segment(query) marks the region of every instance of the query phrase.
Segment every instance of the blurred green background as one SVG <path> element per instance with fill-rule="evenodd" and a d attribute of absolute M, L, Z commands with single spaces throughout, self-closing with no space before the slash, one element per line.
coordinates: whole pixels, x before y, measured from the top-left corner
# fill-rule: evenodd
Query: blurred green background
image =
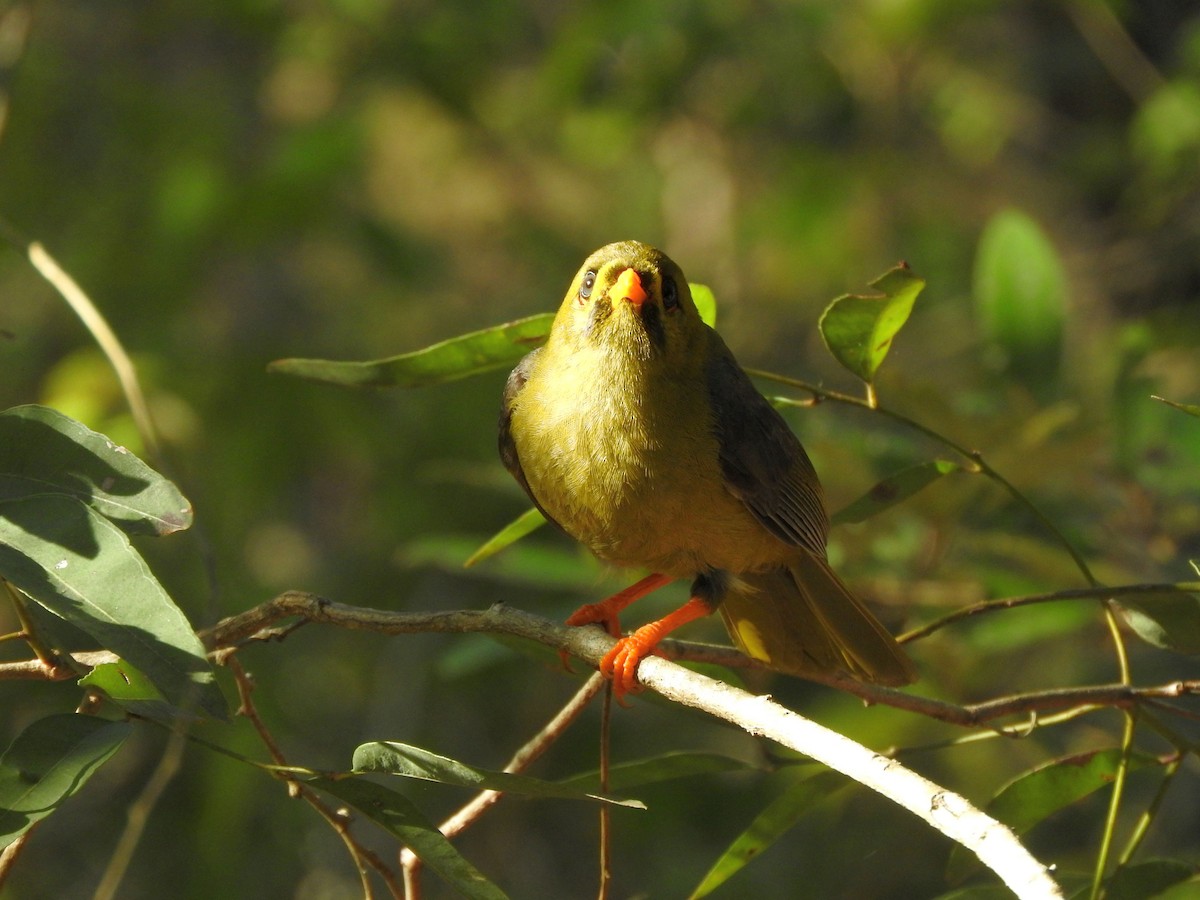
<path fill-rule="evenodd" d="M 654 242 L 717 294 L 721 329 L 743 364 L 859 391 L 821 347 L 815 323 L 824 305 L 904 259 L 930 283 L 880 376 L 881 400 L 984 454 L 1063 529 L 1108 583 L 1187 580 L 1200 549 L 1200 423 L 1149 398 L 1200 401 L 1200 8 L 1188 2 L 922 0 L 605 3 L 343 0 L 47 1 L 0 5 L 0 72 L 6 106 L 0 142 L 0 216 L 27 238 L 41 240 L 92 296 L 136 359 L 178 481 L 198 512 L 195 532 L 138 545 L 197 628 L 297 587 L 350 603 L 402 610 L 481 608 L 499 600 L 558 618 L 620 581 L 548 531 L 469 573 L 461 559 L 527 505 L 494 456 L 501 373 L 411 393 L 357 393 L 265 374 L 279 357 L 379 358 L 523 315 L 554 309 L 583 257 L 613 239 Z M 257 679 L 259 708 L 292 762 L 336 770 L 363 740 L 398 739 L 496 768 L 576 687 L 554 666 L 480 637 L 379 637 L 312 627 L 240 655 Z M 238 763 L 193 747 L 154 814 L 119 896 L 331 898 L 356 895 L 358 882 L 337 836 L 277 783 Z M 994 485 L 959 474 L 868 523 L 835 530 L 830 557 L 897 630 L 983 598 L 1082 586 L 1070 558 Z M 889 898 L 937 895 L 948 844 L 881 800 L 855 792 L 827 801 L 718 896 Z M 926 691 L 958 701 L 1116 677 L 1105 627 L 1092 604 L 1066 603 L 980 618 L 914 646 Z M 136 450 L 140 445 L 114 379 L 80 323 L 12 245 L 0 249 L 0 406 L 46 402 Z M 616 896 L 683 897 L 786 777 L 742 774 L 666 784 L 639 793 L 651 811 L 615 814 Z M 39 829 L 0 897 L 91 897 L 134 797 L 162 751 L 163 736 L 147 728 L 81 794 Z M 592 895 L 597 822 L 589 806 L 506 800 L 460 842 L 464 854 L 516 898 Z M 863 411 L 828 405 L 787 414 L 813 456 L 835 511 L 889 473 L 946 451 Z M 1055 755 L 1115 744 L 1121 719 L 1111 712 L 1029 737 L 907 757 L 919 770 L 981 802 L 1014 774 Z M 764 749 L 742 734 L 645 697 L 614 717 L 616 758 L 697 747 L 764 761 Z M 751 685 L 867 743 L 916 747 L 957 732 L 781 677 Z M 1105 805 L 1099 796 L 1031 837 L 1034 851 L 1068 869 L 1090 867 Z M 72 686 L 0 681 L 0 740 L 79 699 Z M 1194 765 L 1151 834 L 1147 852 L 1200 860 Z M 596 765 L 597 715 L 590 712 L 534 772 L 562 776 Z M 1143 683 L 1200 675 L 1195 660 L 1134 646 L 1134 674 Z M 248 724 L 205 727 L 207 739 L 264 758 Z M 467 798 L 430 786 L 410 793 L 436 819 Z M 679 589 L 631 610 L 634 623 L 680 601 Z M 716 622 L 694 626 L 686 636 L 725 639 Z M 427 875 L 428 897 L 448 892 Z"/>

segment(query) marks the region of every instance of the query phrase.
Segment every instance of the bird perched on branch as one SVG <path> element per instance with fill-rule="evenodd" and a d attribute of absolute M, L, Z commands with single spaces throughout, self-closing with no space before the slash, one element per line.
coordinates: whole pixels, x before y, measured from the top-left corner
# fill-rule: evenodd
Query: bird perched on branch
<path fill-rule="evenodd" d="M 701 320 L 682 270 L 660 250 L 635 241 L 606 245 L 586 259 L 558 311 L 546 344 L 527 355 L 512 372 L 504 390 L 499 443 L 503 462 L 546 518 L 605 561 L 654 573 L 618 594 L 576 611 L 567 624 L 601 623 L 618 636 L 617 614 L 630 603 L 676 578 L 692 579 L 690 599 L 677 610 L 619 640 L 600 664 L 619 696 L 637 687 L 636 666 L 669 631 L 717 609 L 734 641 L 745 653 L 780 671 L 801 675 L 839 673 L 890 686 L 914 680 L 913 666 L 890 634 L 838 578 L 826 561 L 828 519 L 818 478 L 801 444 L 777 412 L 755 388 L 719 335 Z"/>

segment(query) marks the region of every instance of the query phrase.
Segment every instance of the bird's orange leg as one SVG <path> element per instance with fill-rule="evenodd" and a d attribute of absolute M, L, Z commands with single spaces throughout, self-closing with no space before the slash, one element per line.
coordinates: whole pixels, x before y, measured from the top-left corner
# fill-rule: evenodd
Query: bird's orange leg
<path fill-rule="evenodd" d="M 618 615 L 620 611 L 637 600 L 673 581 L 671 577 L 656 573 L 645 577 L 629 587 L 597 603 L 583 605 L 566 620 L 567 626 L 577 626 L 596 623 L 603 623 L 610 636 L 617 637 L 620 633 Z"/>
<path fill-rule="evenodd" d="M 708 599 L 694 594 L 685 604 L 666 616 L 639 628 L 630 635 L 620 639 L 601 661 L 599 668 L 601 673 L 612 680 L 615 694 L 619 701 L 625 693 L 640 690 L 636 677 L 637 668 L 641 660 L 652 652 L 658 643 L 670 632 L 687 623 L 712 613 L 713 607 Z"/>

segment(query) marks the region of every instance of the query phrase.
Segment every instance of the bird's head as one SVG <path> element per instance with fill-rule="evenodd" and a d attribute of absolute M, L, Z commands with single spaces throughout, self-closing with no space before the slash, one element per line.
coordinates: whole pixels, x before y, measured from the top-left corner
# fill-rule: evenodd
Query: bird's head
<path fill-rule="evenodd" d="M 574 279 L 556 318 L 554 328 L 569 345 L 577 349 L 592 347 L 649 363 L 681 367 L 695 355 L 693 351 L 705 328 L 694 303 L 687 280 L 677 264 L 656 248 L 636 241 L 625 241 L 607 245 L 589 256 Z"/>

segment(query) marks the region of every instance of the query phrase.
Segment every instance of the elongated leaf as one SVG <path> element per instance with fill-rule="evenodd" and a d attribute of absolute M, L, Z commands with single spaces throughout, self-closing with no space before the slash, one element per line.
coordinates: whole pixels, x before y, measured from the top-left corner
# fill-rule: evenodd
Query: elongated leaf
<path fill-rule="evenodd" d="M 354 807 L 396 837 L 426 864 L 464 896 L 476 900 L 503 900 L 507 896 L 467 860 L 454 847 L 408 798 L 376 783 L 357 777 L 343 778 L 314 778 L 307 783 L 338 798 Z"/>
<path fill-rule="evenodd" d="M 1153 399 L 1172 407 L 1194 417 L 1200 417 L 1200 406 L 1189 404 L 1185 404 L 1170 400 L 1159 396 L 1151 395 Z"/>
<path fill-rule="evenodd" d="M 112 756 L 129 734 L 131 725 L 78 714 L 59 714 L 35 721 L 18 736 L 0 759 L 0 847 L 9 844 L 34 824 L 54 811 L 62 802 L 82 788 L 95 771 Z"/>
<path fill-rule="evenodd" d="M 505 527 L 476 550 L 464 563 L 464 567 L 471 567 L 494 555 L 513 543 L 529 534 L 546 523 L 546 519 L 538 509 L 531 508 Z"/>
<path fill-rule="evenodd" d="M 82 424 L 46 406 L 26 405 L 0 412 L 0 500 L 17 499 L 38 494 L 61 493 L 73 496 L 131 533 L 166 534 L 189 527 L 192 520 L 192 507 L 175 486 L 128 451 Z"/>
<path fill-rule="evenodd" d="M 829 771 L 822 771 L 792 785 L 764 808 L 719 858 L 690 896 L 694 900 L 708 895 L 741 870 L 796 824 L 815 804 L 849 782 L 843 775 Z"/>
<path fill-rule="evenodd" d="M 389 774 L 481 790 L 487 789 L 550 798 L 581 800 L 590 799 L 633 808 L 646 808 L 639 801 L 619 799 L 596 793 L 590 793 L 562 784 L 519 775 L 477 768 L 414 746 L 396 742 L 373 742 L 357 747 L 352 760 L 355 772 L 372 772 Z"/>
<path fill-rule="evenodd" d="M 1195 866 L 1177 860 L 1157 859 L 1123 867 L 1117 871 L 1109 881 L 1104 892 L 1105 900 L 1148 900 L 1161 897 L 1164 891 L 1173 886 L 1184 882 L 1196 874 Z M 1200 896 L 1198 890 L 1192 897 Z"/>
<path fill-rule="evenodd" d="M 916 299 L 925 286 L 925 281 L 911 272 L 906 263 L 901 263 L 870 283 L 880 293 L 873 295 L 844 295 L 835 299 L 825 310 L 819 322 L 820 331 L 828 349 L 841 364 L 869 385 L 874 381 L 875 374 L 890 349 L 894 337 L 907 321 Z"/>
<path fill-rule="evenodd" d="M 419 350 L 380 360 L 355 362 L 312 359 L 287 359 L 271 362 L 268 371 L 324 382 L 353 387 L 417 387 L 438 384 L 493 370 L 514 363 L 546 339 L 554 314 L 544 313 L 485 329 L 440 342 Z"/>
<path fill-rule="evenodd" d="M 48 610 L 87 632 L 102 646 L 111 650 L 144 672 L 171 703 L 187 708 L 194 702 L 214 716 L 224 717 L 226 708 L 201 644 L 182 612 L 169 597 L 126 537 L 115 525 L 74 498 L 60 494 L 47 494 L 23 499 L 0 502 L 0 574 Z"/>
<path fill-rule="evenodd" d="M 1112 783 L 1122 758 L 1121 749 L 1113 748 L 1073 756 L 1053 761 L 1021 775 L 1000 790 L 984 810 L 1009 827 L 1019 836 L 1052 814 Z M 946 877 L 952 883 L 959 882 L 978 869 L 980 865 L 977 857 L 956 845 L 947 864 Z M 1158 758 L 1142 753 L 1133 753 L 1129 763 L 1129 771 L 1162 764 Z"/>
<path fill-rule="evenodd" d="M 947 474 L 962 471 L 962 467 L 950 461 L 939 459 L 913 466 L 900 471 L 878 483 L 865 494 L 832 516 L 831 524 L 844 524 L 861 522 L 901 502 Z"/>
<path fill-rule="evenodd" d="M 1182 653 L 1193 654 L 1200 653 L 1200 599 L 1196 595 L 1182 591 L 1169 593 L 1152 593 L 1123 597 L 1116 603 L 1126 621 L 1139 637 L 1152 645 Z"/>
<path fill-rule="evenodd" d="M 1009 209 L 997 213 L 987 224 L 980 239 L 974 270 L 974 292 L 981 325 L 986 336 L 1007 353 L 1014 374 L 1031 381 L 1043 379 L 1058 366 L 1066 306 L 1067 279 L 1054 246 L 1034 220 L 1023 212 Z"/>
<path fill-rule="evenodd" d="M 714 293 L 707 285 L 691 282 L 690 287 L 693 301 L 702 320 L 711 327 L 715 328 L 717 317 L 717 303 Z"/>
<path fill-rule="evenodd" d="M 741 771 L 756 768 L 748 762 L 719 754 L 700 752 L 673 752 L 658 756 L 613 765 L 609 771 L 609 787 L 613 790 L 626 790 L 638 786 L 700 775 L 706 775 L 729 771 Z M 597 790 L 599 783 L 599 773 L 587 772 L 567 779 L 560 780 L 558 784 L 580 790 Z"/>

